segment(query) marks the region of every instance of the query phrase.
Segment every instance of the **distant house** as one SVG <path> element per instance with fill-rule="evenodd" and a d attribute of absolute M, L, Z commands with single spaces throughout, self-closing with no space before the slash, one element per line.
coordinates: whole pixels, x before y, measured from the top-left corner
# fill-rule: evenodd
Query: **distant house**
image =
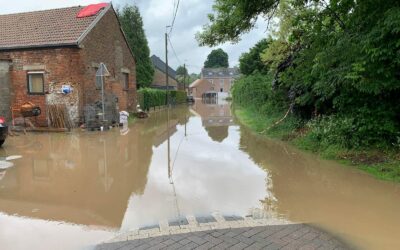
<path fill-rule="evenodd" d="M 201 78 L 193 82 L 189 87 L 190 93 L 196 98 L 202 98 L 204 94 L 217 94 L 223 97 L 229 95 L 235 79 L 239 76 L 239 72 L 238 68 L 218 68 L 214 69 L 210 68 L 203 68 L 201 74 Z"/>
<path fill-rule="evenodd" d="M 95 75 L 101 62 L 105 64 L 111 76 L 104 77 L 106 97 L 112 101 L 114 109 L 127 110 L 136 107 L 136 86 L 135 61 L 120 25 L 115 10 L 111 4 L 105 3 L 80 7 L 82 6 L 14 14 L 0 15 L 0 114 L 10 118 L 10 107 L 19 107 L 24 103 L 29 101 L 41 107 L 42 112 L 40 116 L 32 120 L 39 126 L 48 126 L 48 119 L 46 109 L 51 104 L 65 104 L 71 119 L 76 123 L 85 122 L 85 107 L 101 102 L 101 88 L 96 85 L 96 79 Z"/>
<path fill-rule="evenodd" d="M 152 88 L 163 89 L 167 89 L 166 82 L 166 66 L 165 62 L 155 55 L 151 56 L 151 58 L 155 71 L 153 81 L 151 85 Z M 178 82 L 176 78 L 176 71 L 174 70 L 170 67 L 168 67 L 169 85 L 169 89 L 176 90 L 177 90 L 179 86 Z"/>

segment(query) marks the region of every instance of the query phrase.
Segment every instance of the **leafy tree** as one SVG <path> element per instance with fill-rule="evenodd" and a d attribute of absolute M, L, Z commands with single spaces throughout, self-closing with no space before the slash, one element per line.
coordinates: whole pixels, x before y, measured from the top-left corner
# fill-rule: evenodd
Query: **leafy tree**
<path fill-rule="evenodd" d="M 179 76 L 183 76 L 188 75 L 188 73 L 187 69 L 183 66 L 182 65 L 178 67 L 176 71 L 176 74 Z"/>
<path fill-rule="evenodd" d="M 271 86 L 273 93 L 269 95 L 269 104 L 273 105 L 274 99 L 286 100 L 288 106 L 293 106 L 293 111 L 306 121 L 315 117 L 329 117 L 320 119 L 321 133 L 315 133 L 315 137 L 326 145 L 337 144 L 347 147 L 366 147 L 372 145 L 395 145 L 400 138 L 400 104 L 398 100 L 400 96 L 400 42 L 400 2 L 396 0 L 381 1 L 377 0 L 356 1 L 352 0 L 263 0 L 257 1 L 245 0 L 215 0 L 214 14 L 209 15 L 210 22 L 197 37 L 200 44 L 213 46 L 228 41 L 237 42 L 242 34 L 251 31 L 258 17 L 279 18 L 278 29 L 275 33 L 275 39 L 262 54 L 261 59 L 271 70 L 273 82 Z M 240 90 L 236 96 L 242 95 Z"/>
<path fill-rule="evenodd" d="M 130 6 L 126 5 L 123 9 L 118 11 L 118 15 L 120 22 L 128 41 L 128 43 L 135 57 L 136 65 L 136 76 L 138 87 L 141 88 L 150 86 L 154 76 L 154 68 L 150 59 L 150 50 L 148 46 L 148 42 L 143 28 L 143 21 L 137 6 Z"/>
<path fill-rule="evenodd" d="M 271 41 L 270 39 L 262 39 L 262 40 L 258 42 L 255 46 L 250 49 L 250 51 L 242 54 L 239 60 L 240 65 L 239 66 L 241 73 L 245 75 L 248 75 L 252 73 L 257 70 L 257 71 L 262 72 L 266 72 L 267 70 L 266 64 L 261 60 L 261 53 L 266 49 L 267 49 Z"/>
<path fill-rule="evenodd" d="M 256 1 L 252 0 L 215 0 L 215 4 L 213 6 L 214 13 L 208 15 L 210 22 L 210 24 L 205 25 L 203 31 L 195 36 L 202 46 L 206 45 L 213 46 L 229 41 L 238 42 L 242 33 L 249 32 L 254 26 L 260 14 L 262 14 L 270 18 L 272 14 L 279 4 L 279 0 L 260 0 Z"/>
<path fill-rule="evenodd" d="M 220 48 L 219 49 L 213 50 L 211 52 L 208 56 L 206 62 L 205 60 L 204 67 L 207 68 L 228 68 L 229 66 L 229 64 L 228 59 L 229 61 L 228 55 L 225 51 Z"/>

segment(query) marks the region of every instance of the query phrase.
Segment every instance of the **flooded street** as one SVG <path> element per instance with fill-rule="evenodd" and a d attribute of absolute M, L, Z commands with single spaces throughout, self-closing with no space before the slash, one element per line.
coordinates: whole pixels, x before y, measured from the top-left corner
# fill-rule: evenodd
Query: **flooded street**
<path fill-rule="evenodd" d="M 152 113 L 149 119 L 139 120 L 126 131 L 121 131 L 117 128 L 107 132 L 77 132 L 65 134 L 32 133 L 9 138 L 0 152 L 0 157 L 19 155 L 23 158 L 12 160 L 13 166 L 0 172 L 0 249 L 91 249 L 98 243 L 113 237 L 116 233 L 154 225 L 163 220 L 178 220 L 188 215 L 207 216 L 216 211 L 228 216 L 246 216 L 282 218 L 297 223 L 310 223 L 338 237 L 357 249 L 400 249 L 400 185 L 377 180 L 357 170 L 320 159 L 313 155 L 296 150 L 284 143 L 261 138 L 237 123 L 227 103 L 204 104 L 199 101 L 191 107 L 181 106 L 171 110 Z"/>

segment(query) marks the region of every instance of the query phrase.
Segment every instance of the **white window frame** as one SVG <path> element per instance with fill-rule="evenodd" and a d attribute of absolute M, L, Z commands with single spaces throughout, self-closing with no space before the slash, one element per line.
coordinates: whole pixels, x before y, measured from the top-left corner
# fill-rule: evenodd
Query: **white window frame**
<path fill-rule="evenodd" d="M 43 71 L 28 71 L 27 74 L 27 86 L 28 94 L 31 95 L 44 95 L 45 93 L 45 72 Z M 32 92 L 31 89 L 32 84 L 31 81 L 31 75 L 41 75 L 42 77 L 42 81 L 43 91 L 41 92 Z"/>

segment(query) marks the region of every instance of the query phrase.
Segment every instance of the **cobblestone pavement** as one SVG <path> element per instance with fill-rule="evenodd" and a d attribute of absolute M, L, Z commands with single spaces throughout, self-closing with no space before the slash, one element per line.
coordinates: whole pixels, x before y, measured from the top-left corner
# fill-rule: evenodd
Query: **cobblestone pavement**
<path fill-rule="evenodd" d="M 236 228 L 218 229 L 177 234 L 146 238 L 142 238 L 131 240 L 127 239 L 123 241 L 102 244 L 97 246 L 95 250 L 119 250 L 142 249 L 297 249 L 306 250 L 317 249 L 326 250 L 330 249 L 334 250 L 339 249 L 348 249 L 345 245 L 330 235 L 311 226 L 303 224 L 290 224 L 286 225 L 274 225 L 250 227 Z"/>

